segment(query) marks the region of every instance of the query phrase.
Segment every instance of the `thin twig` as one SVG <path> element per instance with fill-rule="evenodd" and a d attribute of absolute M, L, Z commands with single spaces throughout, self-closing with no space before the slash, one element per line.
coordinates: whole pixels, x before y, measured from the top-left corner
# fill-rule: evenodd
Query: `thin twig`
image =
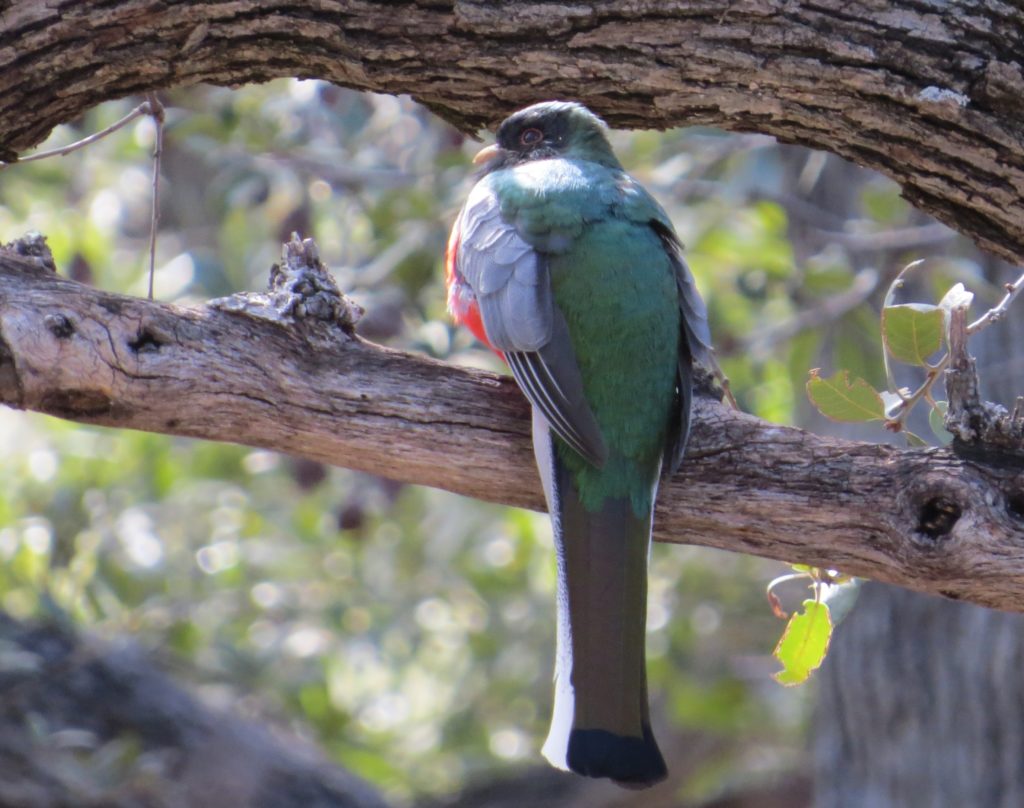
<path fill-rule="evenodd" d="M 930 397 L 930 391 L 950 361 L 950 354 L 946 353 L 934 366 L 928 366 L 925 380 L 920 387 L 908 396 L 898 389 L 895 391 L 901 400 L 893 411 L 894 415 L 886 419 L 885 428 L 893 432 L 899 432 L 904 429 L 906 420 L 911 410 L 920 400 Z"/>
<path fill-rule="evenodd" d="M 850 232 L 830 230 L 820 230 L 814 234 L 823 241 L 836 243 L 853 251 L 886 251 L 915 250 L 951 241 L 958 237 L 956 233 L 940 223 L 932 223 L 927 225 L 870 232 Z"/>
<path fill-rule="evenodd" d="M 16 164 L 41 160 L 58 156 L 65 156 L 94 143 L 124 127 L 137 118 L 147 114 L 153 118 L 156 129 L 153 163 L 151 226 L 149 250 L 149 299 L 153 299 L 154 291 L 156 235 L 159 219 L 159 181 L 165 113 L 164 108 L 155 93 L 147 93 L 147 100 L 138 105 L 126 115 L 106 128 L 65 146 L 36 153 L 13 162 L 0 162 L 0 170 Z"/>
<path fill-rule="evenodd" d="M 719 365 L 714 349 L 708 349 L 706 357 L 714 376 L 718 381 L 723 391 L 724 395 L 734 410 L 741 411 L 737 401 L 732 393 L 729 379 Z"/>
<path fill-rule="evenodd" d="M 920 266 L 924 263 L 924 259 L 918 259 L 907 264 L 897 275 L 890 285 L 883 302 L 883 311 L 893 305 L 897 291 L 903 288 L 905 283 L 904 278 L 906 274 Z M 882 358 L 887 381 L 890 389 L 895 390 L 897 395 L 906 402 L 905 398 L 896 382 L 889 359 L 889 354 L 883 340 Z"/>
<path fill-rule="evenodd" d="M 153 162 L 152 196 L 151 201 L 151 227 L 149 247 L 149 274 L 148 297 L 151 301 L 154 297 L 155 257 L 157 231 L 159 220 L 159 182 L 163 140 L 163 128 L 165 117 L 164 108 L 154 92 L 147 95 L 147 106 L 156 128 Z"/>
<path fill-rule="evenodd" d="M 136 107 L 124 117 L 102 130 L 65 146 L 33 154 L 26 157 L 20 157 L 16 162 L 0 162 L 0 170 L 17 164 L 40 160 L 56 156 L 64 156 L 91 144 L 122 128 L 135 119 L 144 115 L 151 114 L 150 102 L 146 101 Z"/>
<path fill-rule="evenodd" d="M 1024 287 L 1024 272 L 1014 282 L 1005 284 L 1006 295 L 998 304 L 972 323 L 967 328 L 967 334 L 971 335 L 999 320 L 1006 314 L 1011 303 Z"/>

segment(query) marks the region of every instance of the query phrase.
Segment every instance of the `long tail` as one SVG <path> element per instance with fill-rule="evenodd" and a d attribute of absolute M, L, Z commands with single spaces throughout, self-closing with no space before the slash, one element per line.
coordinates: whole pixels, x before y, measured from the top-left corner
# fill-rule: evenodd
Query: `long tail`
<path fill-rule="evenodd" d="M 553 452 L 550 433 L 542 417 L 535 413 L 533 426 L 535 451 L 551 514 L 558 557 L 558 617 L 555 698 L 551 728 L 542 752 L 553 765 L 590 777 L 609 778 L 626 787 L 647 787 L 665 778 L 667 769 L 651 730 L 646 681 L 645 650 L 647 567 L 652 515 L 637 518 L 627 500 L 608 500 L 598 513 L 583 509 L 571 480 Z"/>

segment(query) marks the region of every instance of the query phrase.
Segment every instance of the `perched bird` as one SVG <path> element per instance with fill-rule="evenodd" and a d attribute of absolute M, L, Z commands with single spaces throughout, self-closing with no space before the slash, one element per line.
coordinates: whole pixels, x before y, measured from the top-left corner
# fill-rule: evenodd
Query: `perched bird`
<path fill-rule="evenodd" d="M 534 450 L 554 530 L 558 565 L 557 663 L 553 720 L 542 752 L 554 766 L 592 777 L 607 777 L 627 787 L 647 787 L 664 778 L 668 772 L 651 730 L 645 664 L 647 569 L 654 502 L 662 467 L 673 473 L 681 461 L 689 430 L 692 365 L 711 348 L 705 308 L 679 252 L 680 244 L 664 209 L 621 167 L 608 142 L 604 123 L 580 103 L 547 101 L 516 112 L 500 124 L 496 143 L 476 155 L 482 171 L 452 229 L 445 261 L 450 314 L 504 359 L 532 406 Z"/>

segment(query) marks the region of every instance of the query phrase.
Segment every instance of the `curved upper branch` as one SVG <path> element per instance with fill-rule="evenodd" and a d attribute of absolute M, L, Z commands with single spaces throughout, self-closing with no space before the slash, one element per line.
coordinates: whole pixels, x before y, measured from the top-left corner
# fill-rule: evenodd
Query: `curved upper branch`
<path fill-rule="evenodd" d="M 342 0 L 197 0 L 188 3 L 130 0 L 102 2 L 15 0 L 0 15 L 0 160 L 41 141 L 55 124 L 73 119 L 100 101 L 154 89 L 208 82 L 232 85 L 283 76 L 316 77 L 363 90 L 407 93 L 465 129 L 496 121 L 516 107 L 551 96 L 579 98 L 615 125 L 656 128 L 700 124 L 772 134 L 782 140 L 831 151 L 894 177 L 910 201 L 1007 260 L 1024 260 L 1024 8 L 997 0 L 952 0 L 946 3 L 857 0 L 735 0 L 729 3 L 652 0 L 587 3 L 408 0 L 383 4 Z"/>
<path fill-rule="evenodd" d="M 263 447 L 490 500 L 533 508 L 544 506 L 530 446 L 528 405 L 509 379 L 380 348 L 351 335 L 343 307 L 316 292 L 317 299 L 292 300 L 282 289 L 255 306 L 230 302 L 191 310 L 102 292 L 57 277 L 43 260 L 0 251 L 0 403 L 88 423 L 176 434 Z M 911 451 L 823 438 L 730 411 L 711 399 L 699 399 L 689 453 L 680 473 L 661 487 L 655 534 L 659 540 L 691 543 L 823 566 L 991 606 L 1024 611 L 1024 472 L 1021 468 L 980 464 L 941 449 Z M 267 310 L 286 314 L 266 319 Z"/>

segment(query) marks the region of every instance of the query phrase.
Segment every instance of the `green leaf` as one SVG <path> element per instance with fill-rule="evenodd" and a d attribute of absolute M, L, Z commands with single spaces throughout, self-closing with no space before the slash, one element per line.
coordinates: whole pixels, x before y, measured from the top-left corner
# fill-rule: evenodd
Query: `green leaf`
<path fill-rule="evenodd" d="M 856 377 L 850 382 L 849 371 L 843 370 L 828 379 L 821 378 L 817 370 L 812 370 L 806 386 L 808 397 L 823 415 L 836 421 L 849 422 L 859 422 L 875 420 L 882 420 L 886 417 L 884 404 L 879 393 L 862 378 Z"/>
<path fill-rule="evenodd" d="M 928 446 L 928 442 L 915 433 L 904 428 L 901 432 L 909 447 L 920 448 L 924 448 Z"/>
<path fill-rule="evenodd" d="M 941 348 L 945 321 L 943 310 L 937 306 L 924 304 L 901 304 L 884 308 L 882 314 L 882 330 L 883 340 L 888 351 L 895 359 L 908 364 L 922 366 L 927 365 L 927 358 Z"/>
<path fill-rule="evenodd" d="M 939 400 L 935 404 L 929 411 L 929 424 L 933 432 L 943 445 L 947 445 L 953 441 L 953 435 L 944 427 L 944 421 L 948 408 L 948 402 Z"/>
<path fill-rule="evenodd" d="M 803 604 L 805 611 L 792 617 L 773 653 L 775 657 L 783 666 L 783 670 L 773 675 L 780 684 L 788 686 L 801 684 L 807 680 L 812 672 L 820 666 L 826 654 L 832 631 L 832 624 L 828 607 L 824 604 L 808 598 Z"/>

